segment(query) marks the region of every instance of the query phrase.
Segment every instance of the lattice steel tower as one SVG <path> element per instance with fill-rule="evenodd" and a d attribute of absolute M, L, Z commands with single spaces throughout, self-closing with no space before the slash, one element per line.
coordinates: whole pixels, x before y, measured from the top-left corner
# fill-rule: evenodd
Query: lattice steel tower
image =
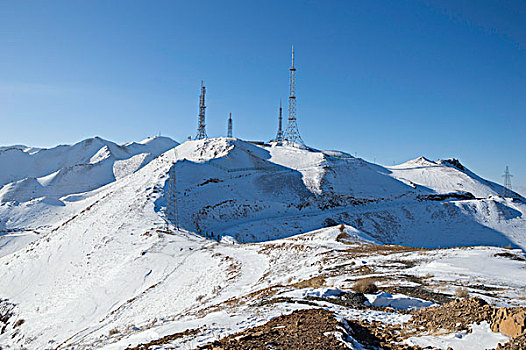
<path fill-rule="evenodd" d="M 304 145 L 304 143 L 301 137 L 297 126 L 296 115 L 296 102 L 295 89 L 296 81 L 295 74 L 296 70 L 294 66 L 294 46 L 292 46 L 292 62 L 291 67 L 289 70 L 289 90 L 288 113 L 288 123 L 285 132 L 284 136 L 284 140 L 297 143 Z"/>
<path fill-rule="evenodd" d="M 278 123 L 278 130 L 274 141 L 281 142 L 282 142 L 284 138 L 283 134 L 282 125 L 282 107 L 281 98 L 280 100 L 279 110 Z"/>
<path fill-rule="evenodd" d="M 196 138 L 198 140 L 202 139 L 206 139 L 207 137 L 205 126 L 205 108 L 206 110 L 205 101 L 205 94 L 206 90 L 204 84 L 203 86 L 203 81 L 201 81 L 201 91 L 199 108 L 198 123 L 198 128 Z"/>
<path fill-rule="evenodd" d="M 232 116 L 230 112 L 229 115 L 227 131 L 227 137 L 231 138 L 233 137 L 232 134 L 233 136 L 232 129 Z"/>
<path fill-rule="evenodd" d="M 511 182 L 511 177 L 513 177 L 514 176 L 510 174 L 508 165 L 506 167 L 504 175 L 502 175 L 504 178 L 504 194 L 503 192 L 504 197 L 512 197 L 513 195 L 512 187 Z"/>

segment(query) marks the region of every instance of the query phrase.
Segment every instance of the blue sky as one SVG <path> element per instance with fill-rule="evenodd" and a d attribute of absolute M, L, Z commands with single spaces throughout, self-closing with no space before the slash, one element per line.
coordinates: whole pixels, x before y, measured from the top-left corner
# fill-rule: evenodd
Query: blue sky
<path fill-rule="evenodd" d="M 388 166 L 422 155 L 431 159 L 455 157 L 478 174 L 501 183 L 505 165 L 510 165 L 514 187 L 526 186 L 526 3 L 522 1 L 453 0 L 435 1 L 167 1 L 2 1 L 0 11 L 0 143 L 45 146 L 74 142 L 96 135 L 118 142 L 137 140 L 160 133 L 180 141 L 196 132 L 200 80 L 204 80 L 207 87 L 207 129 L 209 136 L 225 135 L 228 112 L 233 112 L 234 135 L 244 139 L 267 140 L 275 135 L 277 107 L 281 97 L 286 105 L 291 44 L 296 46 L 298 122 L 303 139 L 312 147 L 343 150 Z"/>

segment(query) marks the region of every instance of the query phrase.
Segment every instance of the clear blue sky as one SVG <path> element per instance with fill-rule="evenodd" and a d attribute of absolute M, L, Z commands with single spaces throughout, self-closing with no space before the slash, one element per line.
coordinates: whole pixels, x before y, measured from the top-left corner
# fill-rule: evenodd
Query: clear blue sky
<path fill-rule="evenodd" d="M 526 5 L 523 1 L 452 0 L 436 1 L 317 1 L 18 1 L 2 1 L 0 11 L 0 144 L 22 144 L 45 146 L 74 142 L 96 135 L 118 142 L 136 141 L 160 132 L 179 141 L 195 134 L 200 80 L 204 80 L 208 89 L 207 116 L 209 136 L 225 135 L 228 111 L 234 114 L 234 135 L 245 139 L 268 140 L 275 135 L 277 106 L 281 97 L 286 104 L 291 43 L 296 47 L 298 122 L 303 139 L 312 147 L 343 150 L 388 165 L 422 155 L 432 159 L 455 157 L 480 175 L 499 182 L 506 165 L 510 165 L 515 186 L 526 186 Z"/>

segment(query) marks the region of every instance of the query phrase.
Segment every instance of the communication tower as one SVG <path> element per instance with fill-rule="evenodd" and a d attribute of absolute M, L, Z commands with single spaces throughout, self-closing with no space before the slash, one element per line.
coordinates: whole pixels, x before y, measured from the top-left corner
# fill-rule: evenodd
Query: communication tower
<path fill-rule="evenodd" d="M 281 142 L 283 141 L 284 137 L 283 138 L 282 123 L 282 109 L 281 98 L 280 101 L 279 109 L 278 124 L 278 129 L 277 134 L 274 141 Z"/>
<path fill-rule="evenodd" d="M 232 134 L 233 136 L 232 129 L 232 116 L 230 112 L 229 115 L 227 131 L 227 137 L 231 138 L 233 137 Z"/>
<path fill-rule="evenodd" d="M 291 66 L 289 70 L 289 89 L 288 112 L 288 122 L 286 130 L 284 136 L 284 140 L 298 144 L 305 145 L 299 133 L 296 118 L 296 98 L 295 94 L 296 76 L 295 77 L 296 70 L 294 64 L 294 46 L 292 46 L 292 62 Z"/>
<path fill-rule="evenodd" d="M 196 138 L 197 140 L 204 139 L 208 138 L 206 132 L 205 125 L 205 108 L 206 110 L 205 101 L 205 94 L 206 90 L 204 84 L 203 86 L 203 81 L 201 81 L 201 91 L 199 107 L 198 124 L 198 128 Z"/>

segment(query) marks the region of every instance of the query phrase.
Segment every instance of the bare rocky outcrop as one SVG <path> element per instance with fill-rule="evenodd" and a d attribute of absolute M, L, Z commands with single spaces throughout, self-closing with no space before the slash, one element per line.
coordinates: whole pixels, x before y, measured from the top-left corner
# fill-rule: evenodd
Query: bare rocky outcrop
<path fill-rule="evenodd" d="M 526 308 L 500 308 L 495 310 L 492 315 L 491 329 L 495 332 L 499 332 L 503 334 L 512 338 L 516 338 L 522 335 L 526 332 Z"/>
<path fill-rule="evenodd" d="M 504 345 L 499 345 L 496 350 L 526 350 L 526 334 L 525 334 L 513 339 Z"/>
<path fill-rule="evenodd" d="M 202 350 L 245 350 L 260 349 L 301 349 L 310 350 L 349 349 L 338 337 L 347 337 L 344 324 L 338 322 L 331 312 L 321 309 L 311 309 L 307 310 L 299 310 L 287 315 L 283 315 L 275 318 L 261 326 L 249 329 L 198 348 Z"/>
<path fill-rule="evenodd" d="M 198 348 L 202 350 L 242 350 L 291 349 L 314 350 L 328 350 L 349 349 L 349 345 L 358 343 L 366 349 L 405 350 L 418 350 L 422 348 L 401 343 L 401 339 L 393 331 L 384 327 L 389 327 L 379 322 L 372 323 L 348 321 L 339 321 L 332 312 L 322 309 L 307 309 L 295 311 L 288 315 L 283 315 L 275 318 L 265 324 L 221 339 Z"/>
<path fill-rule="evenodd" d="M 493 308 L 482 299 L 476 297 L 464 299 L 456 300 L 440 306 L 424 308 L 417 311 L 407 326 L 419 330 L 426 330 L 436 334 L 443 334 L 468 329 L 471 324 L 486 321 L 491 322 L 491 317 L 493 313 Z"/>
<path fill-rule="evenodd" d="M 522 307 L 508 308 L 493 308 L 482 299 L 478 298 L 468 298 L 466 299 L 456 300 L 440 306 L 422 309 L 416 312 L 411 320 L 406 327 L 406 331 L 408 335 L 417 332 L 427 331 L 433 334 L 444 334 L 469 329 L 469 325 L 485 321 L 489 323 L 491 328 L 494 332 L 499 332 L 511 338 L 510 342 L 498 348 L 505 350 L 526 350 L 526 308 Z"/>

